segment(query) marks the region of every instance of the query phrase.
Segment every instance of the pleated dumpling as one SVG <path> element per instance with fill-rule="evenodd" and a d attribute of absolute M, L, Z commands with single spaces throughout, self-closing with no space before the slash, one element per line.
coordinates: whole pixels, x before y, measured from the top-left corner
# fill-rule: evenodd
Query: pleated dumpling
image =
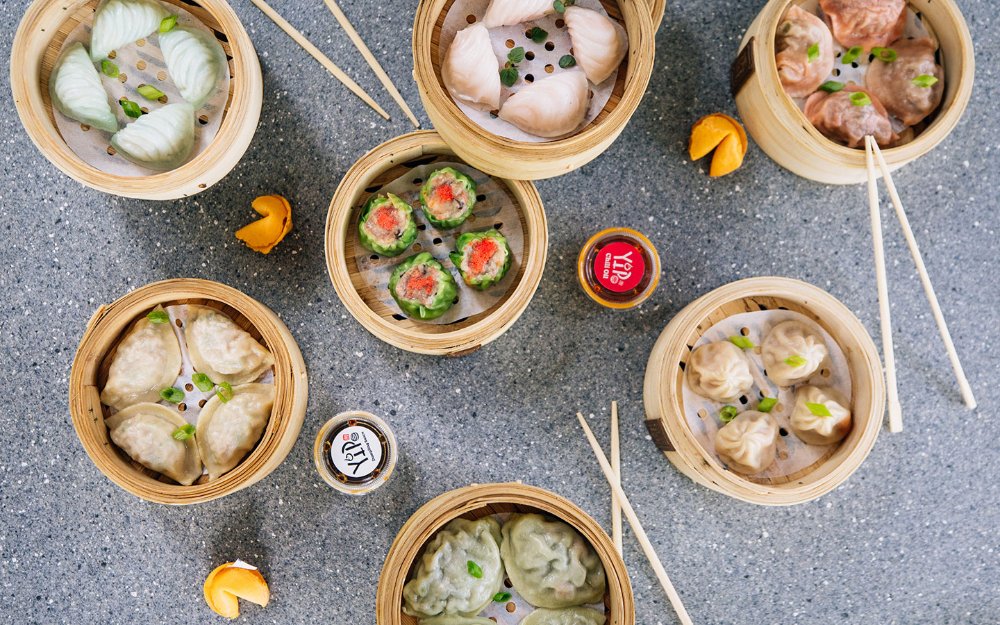
<path fill-rule="evenodd" d="M 804 442 L 816 445 L 825 445 L 839 442 L 848 434 L 852 425 L 852 416 L 849 402 L 843 395 L 833 388 L 805 385 L 796 390 L 794 406 L 789 421 L 792 431 Z"/>
<path fill-rule="evenodd" d="M 269 351 L 226 315 L 212 308 L 196 305 L 188 305 L 185 331 L 188 350 L 192 364 L 197 372 L 206 374 L 216 384 L 226 382 L 232 385 L 244 384 L 255 381 L 274 364 L 273 356 Z"/>
<path fill-rule="evenodd" d="M 134 163 L 151 169 L 164 171 L 176 168 L 188 159 L 193 149 L 195 140 L 194 109 L 190 104 L 182 102 L 168 105 L 143 115 L 117 132 L 111 139 L 112 146 L 123 156 Z"/>
<path fill-rule="evenodd" d="M 715 450 L 730 469 L 746 474 L 756 474 L 768 468 L 776 459 L 776 446 L 778 434 L 778 424 L 770 414 L 754 411 L 745 411 L 716 432 L 715 441 Z"/>
<path fill-rule="evenodd" d="M 839 142 L 851 148 L 860 148 L 864 143 L 864 136 L 872 135 L 881 147 L 891 146 L 899 138 L 893 129 L 887 110 L 873 93 L 867 92 L 853 84 L 849 84 L 840 91 L 833 93 L 818 91 L 807 98 L 803 112 L 817 130 L 829 139 Z"/>
<path fill-rule="evenodd" d="M 161 23 L 170 14 L 158 0 L 103 0 L 96 10 L 92 27 L 90 57 L 94 62 L 106 58 L 112 51 L 146 37 L 158 29 Z"/>
<path fill-rule="evenodd" d="M 542 137 L 551 138 L 565 135 L 577 129 L 585 119 L 589 104 L 589 87 L 585 73 L 581 70 L 574 69 L 555 74 L 527 85 L 509 97 L 500 110 L 499 117 L 528 133 Z"/>
<path fill-rule="evenodd" d="M 213 93 L 225 72 L 226 55 L 218 41 L 207 33 L 199 29 L 177 26 L 167 32 L 159 34 L 159 42 L 170 76 L 183 98 L 196 109 L 202 107 Z"/>
<path fill-rule="evenodd" d="M 217 394 L 208 400 L 199 414 L 197 429 L 197 441 L 200 454 L 211 479 L 216 479 L 234 468 L 254 447 L 261 438 L 270 417 L 275 395 L 274 384 L 247 384 L 233 387 L 232 397 L 225 401 Z"/>
<path fill-rule="evenodd" d="M 824 340 L 820 335 L 803 322 L 795 320 L 789 320 L 776 324 L 765 338 L 761 347 L 761 354 L 767 376 L 780 386 L 790 386 L 807 380 L 819 369 L 829 352 Z"/>
<path fill-rule="evenodd" d="M 441 615 L 441 616 L 425 619 L 420 619 L 419 625 L 496 625 L 496 622 L 488 618 L 458 615 Z"/>
<path fill-rule="evenodd" d="M 514 25 L 538 19 L 544 16 L 555 12 L 554 0 L 491 0 L 482 21 L 487 28 L 494 28 L 502 26 Z"/>
<path fill-rule="evenodd" d="M 175 439 L 173 433 L 188 423 L 177 412 L 159 404 L 151 403 L 139 403 L 117 413 L 105 420 L 112 441 L 135 461 L 149 469 L 165 475 L 182 485 L 190 485 L 202 475 L 202 467 L 194 437 L 189 437 L 185 440 Z"/>
<path fill-rule="evenodd" d="M 729 341 L 718 341 L 701 345 L 693 350 L 685 366 L 686 376 L 689 385 L 694 392 L 704 397 L 721 402 L 732 401 L 749 391 L 753 384 L 753 380 L 746 357 L 741 349 Z"/>
<path fill-rule="evenodd" d="M 533 606 L 545 608 L 563 608 L 600 602 L 606 589 L 606 574 L 600 559 L 589 542 L 567 523 L 537 514 L 513 514 L 503 526 L 501 549 L 508 576 L 515 590 Z"/>
<path fill-rule="evenodd" d="M 64 115 L 74 120 L 114 134 L 118 129 L 118 121 L 111 107 L 107 93 L 104 88 L 99 75 L 83 44 L 77 41 L 66 48 L 57 61 L 49 78 L 49 91 L 53 105 Z"/>
<path fill-rule="evenodd" d="M 833 38 L 827 25 L 818 17 L 793 4 L 788 8 L 777 27 L 775 38 L 775 60 L 778 74 L 782 85 L 789 96 L 799 98 L 806 97 L 816 91 L 833 69 L 834 60 Z"/>
<path fill-rule="evenodd" d="M 573 47 L 573 55 L 592 83 L 599 84 L 606 80 L 620 65 L 628 50 L 627 34 L 622 26 L 607 16 L 594 10 L 569 5 L 565 10 L 564 17 Z"/>
<path fill-rule="evenodd" d="M 160 398 L 160 391 L 173 385 L 181 371 L 182 359 L 178 340 L 168 319 L 162 322 L 163 315 L 156 314 L 139 319 L 118 346 L 110 366 L 107 382 L 101 393 L 101 403 L 120 410 L 141 402 L 157 402 Z M 161 306 L 157 306 L 153 312 L 166 314 Z"/>
<path fill-rule="evenodd" d="M 498 60 L 494 52 L 487 28 L 480 23 L 475 23 L 458 32 L 449 48 L 443 64 L 442 75 L 445 86 L 455 98 L 474 105 L 483 105 L 492 110 L 499 108 L 501 89 Z"/>
<path fill-rule="evenodd" d="M 604 613 L 587 607 L 571 607 L 557 610 L 541 608 L 535 610 L 522 620 L 519 625 L 604 625 L 606 618 Z"/>
<path fill-rule="evenodd" d="M 403 612 L 419 618 L 427 618 L 448 615 L 476 615 L 491 603 L 496 593 L 502 589 L 504 574 L 499 545 L 501 539 L 499 523 L 491 517 L 473 521 L 459 518 L 450 522 L 427 543 L 418 559 L 413 574 L 403 587 Z"/>
<path fill-rule="evenodd" d="M 859 46 L 869 52 L 873 47 L 883 47 L 900 38 L 905 30 L 907 0 L 819 0 L 820 7 L 830 23 L 833 34 L 837 41 L 846 48 Z"/>
<path fill-rule="evenodd" d="M 943 69 L 935 60 L 936 45 L 930 38 L 923 38 L 897 41 L 891 45 L 898 55 L 895 61 L 885 62 L 877 58 L 870 64 L 866 77 L 866 85 L 872 95 L 880 101 L 888 112 L 898 118 L 905 125 L 912 126 L 922 121 L 940 105 L 944 92 Z"/>

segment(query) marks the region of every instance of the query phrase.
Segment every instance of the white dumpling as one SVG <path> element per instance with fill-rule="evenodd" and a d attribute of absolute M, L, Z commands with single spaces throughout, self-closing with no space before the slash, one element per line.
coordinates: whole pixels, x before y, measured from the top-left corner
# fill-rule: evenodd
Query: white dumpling
<path fill-rule="evenodd" d="M 487 618 L 458 615 L 441 615 L 441 616 L 420 620 L 418 625 L 496 625 L 496 622 Z"/>
<path fill-rule="evenodd" d="M 155 402 L 159 400 L 161 391 L 173 385 L 181 371 L 182 359 L 178 340 L 169 322 L 155 323 L 147 317 L 139 319 L 117 347 L 109 369 L 108 379 L 100 395 L 101 403 L 120 410 L 140 402 Z M 158 306 L 153 310 L 163 312 L 162 306 Z"/>
<path fill-rule="evenodd" d="M 49 91 L 53 105 L 65 116 L 82 123 L 112 133 L 118 131 L 118 121 L 111 107 L 110 101 L 95 67 L 82 43 L 76 42 L 65 49 L 55 65 L 49 78 Z"/>
<path fill-rule="evenodd" d="M 176 168 L 185 162 L 191 154 L 195 140 L 194 109 L 189 103 L 175 103 L 162 107 L 140 117 L 117 132 L 111 139 L 112 146 L 123 156 L 134 163 L 156 170 L 168 170 Z"/>
<path fill-rule="evenodd" d="M 535 20 L 555 12 L 553 0 L 491 0 L 482 21 L 487 28 L 494 28 L 502 26 L 514 25 Z"/>
<path fill-rule="evenodd" d="M 197 439 L 199 451 L 210 479 L 216 479 L 231 470 L 250 452 L 260 439 L 270 418 L 275 395 L 274 384 L 248 384 L 234 387 L 232 397 L 224 403 L 217 394 L 208 400 L 199 414 L 197 426 Z"/>
<path fill-rule="evenodd" d="M 573 56 L 590 81 L 595 84 L 600 84 L 610 77 L 622 62 L 628 50 L 627 34 L 622 26 L 607 16 L 594 10 L 573 6 L 566 7 L 564 16 L 573 47 Z"/>
<path fill-rule="evenodd" d="M 403 611 L 410 615 L 425 618 L 450 614 L 475 615 L 491 603 L 496 593 L 501 590 L 504 578 L 504 568 L 500 552 L 500 527 L 495 519 L 488 517 L 474 521 L 459 518 L 450 522 L 427 543 L 418 559 L 412 575 L 403 588 Z M 470 573 L 471 561 L 482 574 L 478 578 Z"/>
<path fill-rule="evenodd" d="M 445 85 L 453 97 L 471 104 L 487 106 L 491 111 L 499 108 L 501 85 L 499 73 L 499 63 L 493 49 L 487 28 L 478 22 L 458 32 L 450 46 L 443 64 L 442 77 Z"/>
<path fill-rule="evenodd" d="M 807 443 L 817 445 L 825 445 L 839 442 L 848 434 L 852 425 L 852 416 L 848 402 L 837 389 L 807 385 L 796 389 L 795 402 L 789 421 L 790 427 L 797 437 Z"/>
<path fill-rule="evenodd" d="M 729 341 L 719 341 L 701 345 L 693 350 L 685 366 L 686 376 L 689 385 L 694 392 L 704 397 L 720 402 L 732 401 L 749 391 L 754 383 L 747 359 L 742 350 Z"/>
<path fill-rule="evenodd" d="M 146 37 L 158 29 L 162 20 L 170 15 L 158 0 L 105 0 L 96 8 L 91 34 L 91 43 L 90 56 L 92 60 L 97 61 L 108 57 L 109 53 L 119 48 Z"/>
<path fill-rule="evenodd" d="M 112 441 L 135 461 L 149 469 L 165 475 L 182 485 L 190 485 L 202 475 L 202 467 L 194 437 L 179 441 L 173 437 L 173 433 L 188 423 L 177 412 L 159 404 L 151 403 L 139 403 L 117 413 L 105 420 Z"/>
<path fill-rule="evenodd" d="M 604 613 L 587 607 L 571 607 L 557 610 L 543 608 L 535 610 L 521 621 L 519 625 L 604 625 L 606 618 Z"/>
<path fill-rule="evenodd" d="M 715 450 L 730 469 L 746 474 L 756 474 L 768 468 L 776 459 L 776 446 L 778 434 L 778 424 L 770 414 L 753 411 L 744 411 L 729 423 L 717 431 L 715 438 Z"/>
<path fill-rule="evenodd" d="M 808 380 L 819 368 L 828 355 L 828 349 L 822 337 L 808 326 L 800 321 L 790 320 L 777 324 L 764 339 L 761 348 L 761 353 L 767 376 L 780 386 L 790 386 Z"/>
<path fill-rule="evenodd" d="M 218 41 L 207 33 L 197 29 L 178 26 L 159 36 L 159 43 L 171 78 L 183 98 L 196 109 L 202 107 L 215 90 L 216 86 L 224 74 L 227 61 L 225 53 Z"/>
<path fill-rule="evenodd" d="M 240 327 L 226 315 L 212 308 L 196 305 L 188 305 L 185 332 L 188 350 L 193 367 L 198 372 L 206 374 L 216 384 L 226 382 L 232 385 L 244 384 L 255 381 L 275 363 L 272 354 L 246 331 Z"/>
<path fill-rule="evenodd" d="M 528 133 L 547 138 L 559 137 L 577 129 L 585 119 L 589 104 L 589 88 L 586 76 L 582 70 L 575 70 L 560 72 L 525 86 L 508 98 L 499 112 L 499 117 Z"/>
<path fill-rule="evenodd" d="M 515 590 L 534 607 L 561 608 L 595 603 L 602 600 L 606 587 L 605 571 L 600 559 L 589 542 L 567 523 L 532 513 L 512 515 L 503 526 L 501 549 L 508 576 Z"/>

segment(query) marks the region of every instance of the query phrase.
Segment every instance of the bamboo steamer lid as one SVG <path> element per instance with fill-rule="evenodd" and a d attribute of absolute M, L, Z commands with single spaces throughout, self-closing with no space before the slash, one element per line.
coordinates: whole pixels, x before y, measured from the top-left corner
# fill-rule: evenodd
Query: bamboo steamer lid
<path fill-rule="evenodd" d="M 424 546 L 439 529 L 455 518 L 477 519 L 496 514 L 513 513 L 537 513 L 557 518 L 569 524 L 591 544 L 603 564 L 607 580 L 607 589 L 603 600 L 608 625 L 635 625 L 635 604 L 627 569 L 610 538 L 595 520 L 570 501 L 546 490 L 518 483 L 500 483 L 469 486 L 447 492 L 431 500 L 415 512 L 400 529 L 388 552 L 378 583 L 376 603 L 376 625 L 418 625 L 418 619 L 402 612 L 402 590 L 416 564 L 417 558 Z M 527 613 L 511 613 L 509 621 L 497 622 L 501 625 L 517 625 Z"/>
<path fill-rule="evenodd" d="M 204 502 L 219 498 L 251 485 L 267 476 L 285 459 L 296 441 L 304 419 L 307 401 L 307 372 L 299 348 L 286 326 L 271 310 L 236 289 L 211 281 L 196 279 L 173 279 L 146 285 L 97 310 L 89 321 L 76 353 L 70 375 L 69 405 L 74 427 L 85 450 L 99 470 L 119 486 L 140 498 L 156 503 L 184 505 Z M 274 357 L 275 399 L 269 421 L 258 444 L 233 470 L 210 482 L 204 475 L 191 486 L 180 485 L 134 462 L 111 441 L 104 420 L 108 414 L 99 397 L 115 350 L 133 322 L 158 305 L 168 306 L 175 304 L 199 304 L 220 310 L 265 346 Z"/>
<path fill-rule="evenodd" d="M 170 171 L 143 176 L 125 176 L 107 173 L 88 164 L 69 148 L 57 129 L 49 93 L 48 80 L 66 36 L 81 22 L 91 20 L 99 0 L 35 0 L 29 7 L 21 21 L 13 41 L 11 57 L 11 86 L 16 107 L 24 128 L 41 153 L 57 168 L 84 185 L 109 194 L 151 200 L 175 199 L 196 194 L 215 184 L 233 169 L 249 146 L 259 120 L 263 95 L 263 81 L 257 54 L 247 33 L 230 5 L 224 0 L 161 0 L 190 12 L 215 33 L 229 60 L 230 72 L 230 92 L 221 126 L 211 144 L 187 163 Z"/>
<path fill-rule="evenodd" d="M 702 485 L 740 500 L 763 505 L 792 505 L 815 499 L 842 484 L 860 465 L 873 447 L 881 426 L 885 403 L 885 389 L 880 359 L 874 343 L 859 320 L 837 299 L 817 287 L 792 279 L 776 277 L 760 277 L 733 282 L 694 300 L 672 319 L 658 339 L 649 357 L 644 384 L 646 425 L 655 443 L 681 472 Z M 853 426 L 848 436 L 827 454 L 808 467 L 794 474 L 776 478 L 747 477 L 726 469 L 714 454 L 698 442 L 688 422 L 683 399 L 684 367 L 693 347 L 704 332 L 721 320 L 740 313 L 774 309 L 785 309 L 801 313 L 818 324 L 832 336 L 846 356 L 851 373 Z"/>

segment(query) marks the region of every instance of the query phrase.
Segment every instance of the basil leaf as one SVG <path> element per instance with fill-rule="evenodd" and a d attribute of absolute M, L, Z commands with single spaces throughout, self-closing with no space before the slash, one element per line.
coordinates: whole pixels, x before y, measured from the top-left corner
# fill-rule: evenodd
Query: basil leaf
<path fill-rule="evenodd" d="M 541 28 L 536 26 L 531 29 L 528 34 L 530 39 L 536 43 L 540 44 L 545 42 L 548 37 L 548 32 Z"/>
<path fill-rule="evenodd" d="M 189 439 L 196 433 L 196 427 L 190 424 L 186 424 L 177 428 L 172 433 L 172 438 L 179 441 L 184 441 Z"/>
<path fill-rule="evenodd" d="M 470 559 L 467 563 L 467 570 L 470 576 L 479 579 L 483 578 L 483 572 L 480 566 L 475 562 Z"/>
<path fill-rule="evenodd" d="M 519 74 L 517 68 L 509 67 L 500 70 L 500 78 L 503 85 L 509 88 L 517 82 Z"/>
<path fill-rule="evenodd" d="M 175 387 L 169 387 L 161 390 L 159 394 L 162 399 L 171 403 L 177 404 L 184 400 L 185 395 L 183 390 Z"/>
<path fill-rule="evenodd" d="M 508 54 L 508 60 L 515 65 L 522 62 L 525 58 L 525 49 L 521 45 L 510 50 Z"/>
<path fill-rule="evenodd" d="M 732 421 L 737 417 L 739 413 L 737 407 L 730 405 L 728 405 L 723 407 L 720 411 L 720 418 L 724 423 L 728 423 Z"/>
<path fill-rule="evenodd" d="M 165 311 L 161 310 L 154 310 L 148 313 L 146 317 L 151 323 L 156 324 L 160 324 L 169 323 L 169 315 Z"/>
<path fill-rule="evenodd" d="M 199 390 L 203 392 L 209 392 L 214 388 L 215 384 L 205 373 L 194 373 L 192 377 L 192 381 Z"/>
<path fill-rule="evenodd" d="M 764 397 L 759 401 L 757 408 L 758 411 L 767 413 L 771 411 L 779 401 L 775 398 L 771 397 Z"/>
<path fill-rule="evenodd" d="M 742 349 L 751 349 L 755 347 L 754 343 L 746 336 L 739 335 L 735 335 L 728 338 L 729 342 Z"/>
<path fill-rule="evenodd" d="M 572 55 L 568 54 L 561 57 L 558 62 L 559 67 L 564 69 L 572 67 L 577 64 L 575 57 Z"/>

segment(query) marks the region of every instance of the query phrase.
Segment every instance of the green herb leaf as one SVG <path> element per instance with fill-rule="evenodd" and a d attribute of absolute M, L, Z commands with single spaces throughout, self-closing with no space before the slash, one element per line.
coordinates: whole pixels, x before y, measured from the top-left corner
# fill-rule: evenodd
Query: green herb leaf
<path fill-rule="evenodd" d="M 565 12 L 566 7 L 565 3 L 561 0 L 555 0 L 553 3 L 553 8 L 557 13 L 562 14 Z"/>
<path fill-rule="evenodd" d="M 820 403 L 816 403 L 806 402 L 805 405 L 813 415 L 821 417 L 832 417 L 832 414 L 825 404 Z"/>
<path fill-rule="evenodd" d="M 171 403 L 177 404 L 184 400 L 185 394 L 183 390 L 175 387 L 169 387 L 161 390 L 159 394 L 162 399 Z"/>
<path fill-rule="evenodd" d="M 509 88 L 517 82 L 519 74 L 517 69 L 512 67 L 508 67 L 500 70 L 500 78 L 503 85 Z"/>
<path fill-rule="evenodd" d="M 521 45 L 510 50 L 507 57 L 509 62 L 515 65 L 524 61 L 525 57 L 525 49 Z"/>
<path fill-rule="evenodd" d="M 125 113 L 129 117 L 135 119 L 139 118 L 143 114 L 138 104 L 123 97 L 119 102 Z"/>
<path fill-rule="evenodd" d="M 723 423 L 728 423 L 735 419 L 739 413 L 738 409 L 734 406 L 730 405 L 725 405 L 720 411 L 720 417 Z"/>
<path fill-rule="evenodd" d="M 846 86 L 845 83 L 840 82 L 836 81 L 828 81 L 820 85 L 819 89 L 831 93 L 835 93 L 841 91 Z"/>
<path fill-rule="evenodd" d="M 853 92 L 849 97 L 851 103 L 855 106 L 866 106 L 872 104 L 870 97 L 866 93 L 862 92 Z"/>
<path fill-rule="evenodd" d="M 800 355 L 796 354 L 791 356 L 790 356 L 784 360 L 784 363 L 792 367 L 801 367 L 809 362 L 803 357 Z"/>
<path fill-rule="evenodd" d="M 854 46 L 847 50 L 843 55 L 841 59 L 841 64 L 850 64 L 856 61 L 863 52 L 863 48 L 860 46 Z"/>
<path fill-rule="evenodd" d="M 819 59 L 820 53 L 820 47 L 818 41 L 809 46 L 807 50 L 807 57 L 809 64 Z"/>
<path fill-rule="evenodd" d="M 493 602 L 504 603 L 508 601 L 512 598 L 512 594 L 509 592 L 500 592 L 494 595 Z"/>
<path fill-rule="evenodd" d="M 155 101 L 164 96 L 165 94 L 154 86 L 146 84 L 138 86 L 137 90 L 140 95 L 146 99 L 151 101 Z"/>
<path fill-rule="evenodd" d="M 169 315 L 165 311 L 161 310 L 154 310 L 148 313 L 146 317 L 151 323 L 156 324 L 160 324 L 169 323 Z"/>
<path fill-rule="evenodd" d="M 923 74 L 918 76 L 911 81 L 912 84 L 918 87 L 925 88 L 929 88 L 939 82 L 938 78 L 932 75 Z"/>
<path fill-rule="evenodd" d="M 233 389 L 229 382 L 223 382 L 218 385 L 216 392 L 217 396 L 221 402 L 225 403 L 232 399 L 233 395 Z"/>
<path fill-rule="evenodd" d="M 758 411 L 767 413 L 771 411 L 779 401 L 775 398 L 771 397 L 764 397 L 759 401 L 757 408 Z"/>
<path fill-rule="evenodd" d="M 107 76 L 113 78 L 117 78 L 119 75 L 119 69 L 117 65 L 109 60 L 105 59 L 101 61 L 101 71 Z"/>
<path fill-rule="evenodd" d="M 887 63 L 893 62 L 898 58 L 898 54 L 894 49 L 886 47 L 876 47 L 871 50 L 871 52 L 877 59 Z"/>
<path fill-rule="evenodd" d="M 161 22 L 159 26 L 159 33 L 166 33 L 172 30 L 176 26 L 178 19 L 178 15 L 169 15 L 168 17 L 164 18 Z"/>
<path fill-rule="evenodd" d="M 182 441 L 190 439 L 195 434 L 196 430 L 195 426 L 190 424 L 186 424 L 177 428 L 172 432 L 172 436 L 175 440 Z"/>
<path fill-rule="evenodd" d="M 483 572 L 480 566 L 475 562 L 470 559 L 467 563 L 467 570 L 470 576 L 479 579 L 483 578 Z"/>
<path fill-rule="evenodd" d="M 729 336 L 728 340 L 733 344 L 741 349 L 751 349 L 755 347 L 754 343 L 746 336 L 739 335 Z"/>
<path fill-rule="evenodd" d="M 530 39 L 534 42 L 539 44 L 543 43 L 547 40 L 548 36 L 548 32 L 541 28 L 536 26 L 531 29 L 528 34 Z"/>
<path fill-rule="evenodd" d="M 572 55 L 568 54 L 561 57 L 558 62 L 559 67 L 564 69 L 572 67 L 577 64 L 575 57 Z"/>
<path fill-rule="evenodd" d="M 199 390 L 203 392 L 209 392 L 214 388 L 215 384 L 205 373 L 194 373 L 192 377 L 192 381 Z"/>

